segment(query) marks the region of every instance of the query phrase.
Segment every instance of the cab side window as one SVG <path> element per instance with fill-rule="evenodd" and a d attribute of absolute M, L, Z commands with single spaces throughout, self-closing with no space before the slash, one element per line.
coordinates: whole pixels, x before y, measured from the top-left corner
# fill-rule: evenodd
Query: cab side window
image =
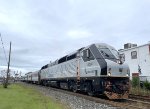
<path fill-rule="evenodd" d="M 83 60 L 86 62 L 87 61 L 94 60 L 94 57 L 91 51 L 89 50 L 91 49 L 85 49 L 87 50 L 83 50 L 82 55 Z"/>

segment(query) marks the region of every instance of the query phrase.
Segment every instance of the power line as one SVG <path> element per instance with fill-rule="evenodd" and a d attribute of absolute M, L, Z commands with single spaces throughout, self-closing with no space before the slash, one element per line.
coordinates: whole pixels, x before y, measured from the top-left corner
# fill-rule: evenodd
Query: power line
<path fill-rule="evenodd" d="M 3 40 L 0 32 L 1 41 L 3 49 L 3 50 L 5 57 L 6 63 L 8 63 L 7 60 L 7 58 L 4 46 Z"/>

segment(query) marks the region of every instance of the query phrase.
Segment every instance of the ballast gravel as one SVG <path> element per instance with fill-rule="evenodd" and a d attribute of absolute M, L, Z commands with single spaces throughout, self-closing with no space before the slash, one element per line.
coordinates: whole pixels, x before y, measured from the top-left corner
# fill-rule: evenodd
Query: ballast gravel
<path fill-rule="evenodd" d="M 81 97 L 76 96 L 72 95 L 71 95 L 57 91 L 54 90 L 50 88 L 42 87 L 37 85 L 33 85 L 24 83 L 21 83 L 27 86 L 32 87 L 36 89 L 46 96 L 48 96 L 53 99 L 53 100 L 58 101 L 65 105 L 67 109 L 118 109 L 117 107 L 113 107 L 109 105 L 98 103 L 97 103 L 93 101 L 87 100 Z"/>

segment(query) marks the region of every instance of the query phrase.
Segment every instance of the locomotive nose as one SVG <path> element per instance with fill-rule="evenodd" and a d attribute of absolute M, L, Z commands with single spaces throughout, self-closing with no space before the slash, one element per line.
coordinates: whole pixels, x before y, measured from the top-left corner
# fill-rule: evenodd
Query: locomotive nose
<path fill-rule="evenodd" d="M 118 63 L 107 60 L 107 75 L 110 76 L 119 76 L 117 77 L 122 76 L 126 76 L 124 77 L 129 76 L 129 69 L 127 65 L 123 64 L 118 64 Z"/>

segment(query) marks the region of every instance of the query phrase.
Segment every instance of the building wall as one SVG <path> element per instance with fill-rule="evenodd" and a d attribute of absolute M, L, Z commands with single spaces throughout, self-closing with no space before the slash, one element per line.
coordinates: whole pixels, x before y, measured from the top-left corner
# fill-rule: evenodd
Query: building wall
<path fill-rule="evenodd" d="M 125 57 L 125 62 L 129 65 L 130 69 L 131 76 L 132 74 L 133 73 L 139 73 L 139 69 L 141 69 L 141 73 L 140 76 L 150 76 L 150 56 L 149 45 L 147 44 L 142 46 L 137 47 L 124 50 L 119 51 L 121 55 L 122 54 L 124 53 Z M 135 51 L 137 52 L 137 57 L 136 59 L 132 59 L 131 56 L 131 52 L 132 52 Z"/>

